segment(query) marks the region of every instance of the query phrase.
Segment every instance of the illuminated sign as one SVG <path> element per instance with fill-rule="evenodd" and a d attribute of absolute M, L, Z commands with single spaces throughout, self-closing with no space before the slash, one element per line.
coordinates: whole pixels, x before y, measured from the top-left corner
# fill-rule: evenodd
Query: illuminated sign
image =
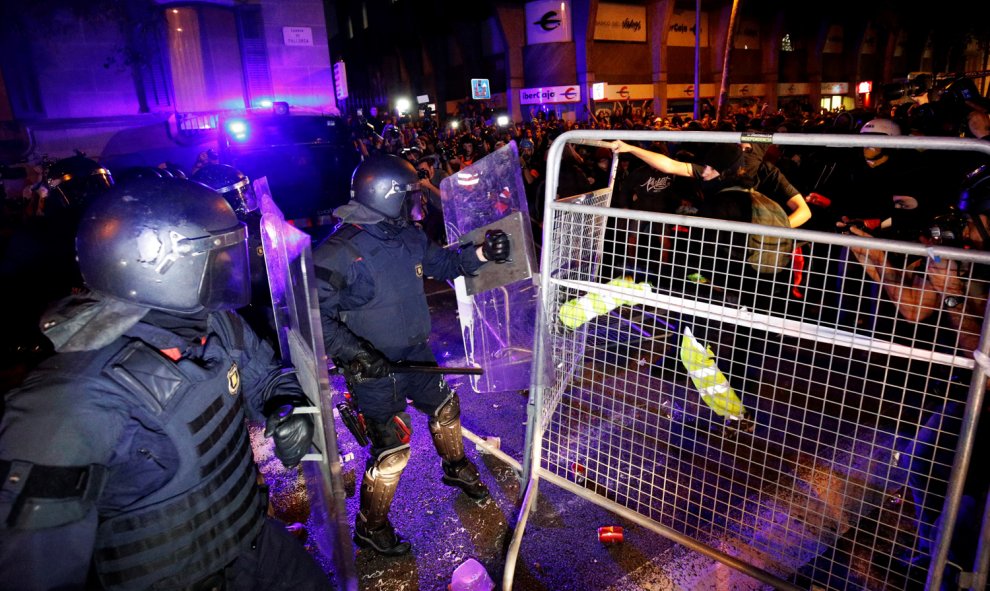
<path fill-rule="evenodd" d="M 570 103 L 579 102 L 581 99 L 580 87 L 576 86 L 560 86 L 533 88 L 520 90 L 520 104 L 537 104 Z"/>
<path fill-rule="evenodd" d="M 571 29 L 569 0 L 538 0 L 525 4 L 526 33 L 527 43 L 531 45 L 543 43 L 568 42 L 572 40 Z"/>
<path fill-rule="evenodd" d="M 335 91 L 335 95 L 338 100 L 345 100 L 348 96 L 348 89 L 345 62 L 339 61 L 333 64 L 333 75 Z"/>
<path fill-rule="evenodd" d="M 612 84 L 607 88 L 605 100 L 612 101 L 642 100 L 653 99 L 655 94 L 653 84 Z"/>
<path fill-rule="evenodd" d="M 604 100 L 606 96 L 606 83 L 602 82 L 593 83 L 592 88 L 592 99 L 596 101 Z"/>
<path fill-rule="evenodd" d="M 849 84 L 846 82 L 833 82 L 829 83 L 822 83 L 820 87 L 820 91 L 822 95 L 826 95 L 847 94 L 849 91 Z"/>
<path fill-rule="evenodd" d="M 694 98 L 694 85 L 690 84 L 681 85 L 677 84 L 667 84 L 667 96 L 668 100 L 686 99 Z M 719 89 L 717 85 L 712 83 L 699 84 L 699 97 L 714 97 L 718 95 Z"/>
<path fill-rule="evenodd" d="M 488 79 L 471 79 L 472 99 L 481 100 L 490 99 L 491 95 L 489 81 Z"/>
<path fill-rule="evenodd" d="M 864 94 L 872 92 L 872 81 L 863 81 L 858 84 L 858 93 Z"/>

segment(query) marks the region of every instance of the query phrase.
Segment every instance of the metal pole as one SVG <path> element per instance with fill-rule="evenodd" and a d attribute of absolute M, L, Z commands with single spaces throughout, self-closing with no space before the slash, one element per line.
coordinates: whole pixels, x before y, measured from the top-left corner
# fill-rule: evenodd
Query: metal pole
<path fill-rule="evenodd" d="M 733 0 L 729 25 L 727 33 L 723 58 L 722 78 L 716 113 L 716 124 L 723 118 L 725 109 L 727 108 L 731 55 L 734 43 L 736 26 L 737 26 L 737 17 L 740 0 Z"/>
<path fill-rule="evenodd" d="M 701 32 L 700 27 L 701 0 L 696 0 L 695 15 L 695 38 L 694 91 L 693 116 L 695 120 L 700 119 L 700 36 Z"/>

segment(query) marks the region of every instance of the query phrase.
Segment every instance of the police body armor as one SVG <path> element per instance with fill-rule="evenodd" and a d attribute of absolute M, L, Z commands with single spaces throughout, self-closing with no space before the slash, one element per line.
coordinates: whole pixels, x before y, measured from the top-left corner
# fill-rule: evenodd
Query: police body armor
<path fill-rule="evenodd" d="M 223 569 L 248 547 L 260 532 L 264 521 L 266 499 L 256 480 L 256 470 L 246 430 L 238 370 L 243 353 L 241 321 L 228 312 L 211 315 L 211 330 L 219 335 L 226 347 L 210 339 L 204 346 L 204 364 L 183 358 L 174 364 L 142 340 L 133 339 L 106 363 L 102 373 L 128 390 L 138 403 L 139 410 L 154 416 L 152 420 L 178 450 L 179 470 L 167 484 L 118 515 L 102 515 L 94 557 L 98 575 L 107 589 L 161 589 L 187 586 Z"/>
<path fill-rule="evenodd" d="M 341 311 L 340 320 L 355 334 L 367 340 L 388 357 L 393 358 L 401 351 L 411 346 L 427 342 L 432 327 L 423 284 L 423 260 L 426 246 L 413 226 L 403 229 L 396 240 L 385 240 L 375 235 L 387 231 L 377 225 L 367 228 L 346 224 L 328 239 L 336 243 L 341 243 L 344 247 L 317 249 L 317 266 L 341 271 L 360 256 L 371 273 L 376 290 L 373 298 L 359 309 Z M 395 251 L 398 247 L 412 252 L 413 257 L 397 257 Z M 347 261 L 331 260 L 337 257 L 350 257 Z M 417 263 L 410 265 L 410 258 Z"/>

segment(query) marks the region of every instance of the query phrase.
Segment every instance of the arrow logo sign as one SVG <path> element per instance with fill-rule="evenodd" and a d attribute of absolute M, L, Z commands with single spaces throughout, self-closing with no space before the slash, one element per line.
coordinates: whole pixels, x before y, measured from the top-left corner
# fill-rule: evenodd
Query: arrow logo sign
<path fill-rule="evenodd" d="M 528 44 L 571 42 L 570 0 L 536 0 L 526 2 L 525 10 L 526 35 Z"/>
<path fill-rule="evenodd" d="M 548 32 L 556 29 L 561 25 L 562 21 L 557 15 L 557 11 L 548 11 L 537 21 L 532 24 L 536 25 Z"/>

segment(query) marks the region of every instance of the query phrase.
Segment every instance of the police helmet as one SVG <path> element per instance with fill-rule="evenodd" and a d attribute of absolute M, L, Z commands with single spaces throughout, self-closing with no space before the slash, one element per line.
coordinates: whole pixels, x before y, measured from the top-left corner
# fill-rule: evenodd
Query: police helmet
<path fill-rule="evenodd" d="M 211 188 L 224 197 L 239 216 L 243 215 L 258 208 L 259 204 L 248 176 L 232 166 L 224 164 L 207 164 L 194 173 L 191 179 Z"/>
<path fill-rule="evenodd" d="M 128 183 L 139 178 L 166 178 L 161 169 L 151 166 L 135 166 L 124 169 L 115 176 L 115 181 L 119 183 Z"/>
<path fill-rule="evenodd" d="M 961 187 L 958 209 L 972 215 L 984 213 L 990 213 L 990 165 L 984 164 L 966 175 Z"/>
<path fill-rule="evenodd" d="M 395 155 L 384 154 L 370 157 L 355 168 L 351 181 L 351 200 L 389 219 L 403 218 L 408 193 L 419 191 L 419 181 L 416 168 L 406 159 Z"/>
<path fill-rule="evenodd" d="M 74 156 L 56 161 L 47 171 L 47 182 L 50 189 L 62 196 L 65 205 L 78 207 L 84 205 L 91 199 L 109 189 L 114 184 L 114 180 L 109 170 L 101 166 L 95 161 L 82 154 L 78 154 Z"/>
<path fill-rule="evenodd" d="M 228 202 L 218 193 L 196 182 L 173 178 L 139 178 L 118 185 L 93 201 L 80 222 L 76 237 L 77 260 L 85 284 L 95 292 L 150 308 L 182 313 L 195 313 L 205 310 L 235 309 L 246 305 L 250 297 L 249 267 L 245 225 L 240 222 Z"/>
<path fill-rule="evenodd" d="M 902 135 L 902 131 L 899 125 L 891 119 L 875 118 L 865 123 L 860 130 L 860 133 L 865 134 L 885 135 L 892 136 L 898 136 Z"/>

